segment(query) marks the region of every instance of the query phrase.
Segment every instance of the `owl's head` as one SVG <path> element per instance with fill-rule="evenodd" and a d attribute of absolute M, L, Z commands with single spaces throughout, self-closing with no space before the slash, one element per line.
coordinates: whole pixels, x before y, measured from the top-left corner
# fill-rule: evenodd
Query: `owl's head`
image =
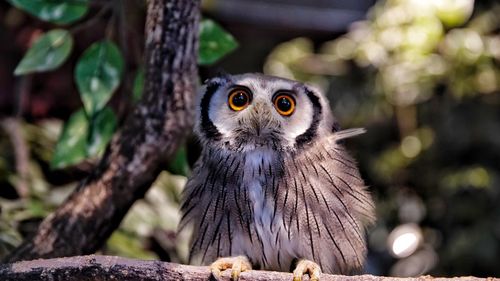
<path fill-rule="evenodd" d="M 226 75 L 208 80 L 201 92 L 196 119 L 195 130 L 202 141 L 206 145 L 239 151 L 248 151 L 260 148 L 270 148 L 274 150 L 293 150 L 309 144 L 318 138 L 331 133 L 337 127 L 326 98 L 317 90 L 300 82 L 254 73 L 238 75 Z"/>

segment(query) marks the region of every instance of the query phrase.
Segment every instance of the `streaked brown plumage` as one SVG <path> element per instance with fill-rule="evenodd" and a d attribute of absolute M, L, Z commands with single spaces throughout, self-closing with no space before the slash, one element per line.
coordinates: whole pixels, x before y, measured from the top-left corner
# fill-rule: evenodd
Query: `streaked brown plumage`
<path fill-rule="evenodd" d="M 192 224 L 194 228 L 191 247 L 191 258 L 203 264 L 212 263 L 219 257 L 234 256 L 246 256 L 253 266 L 264 269 L 290 271 L 298 260 L 305 259 L 315 262 L 324 272 L 349 274 L 358 271 L 362 268 L 366 252 L 363 229 L 374 220 L 372 199 L 367 192 L 354 161 L 348 154 L 340 141 L 353 135 L 360 134 L 360 130 L 339 131 L 326 98 L 316 90 L 299 82 L 257 74 L 243 75 L 218 77 L 209 81 L 201 95 L 196 122 L 196 131 L 203 145 L 203 152 L 194 169 L 183 194 L 181 228 L 187 224 Z M 228 103 L 228 95 L 241 87 L 249 97 L 243 110 L 232 110 Z M 288 116 L 280 115 L 275 97 L 281 93 L 293 97 L 294 112 Z M 280 106 L 288 110 L 290 103 L 278 101 L 286 104 Z"/>

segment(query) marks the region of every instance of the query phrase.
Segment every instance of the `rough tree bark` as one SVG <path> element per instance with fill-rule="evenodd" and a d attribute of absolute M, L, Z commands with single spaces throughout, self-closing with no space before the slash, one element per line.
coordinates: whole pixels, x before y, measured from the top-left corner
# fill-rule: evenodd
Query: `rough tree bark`
<path fill-rule="evenodd" d="M 156 261 L 142 261 L 110 256 L 97 256 L 91 255 L 66 258 L 17 262 L 13 264 L 0 265 L 0 280 L 8 281 L 12 280 L 21 281 L 27 280 L 31 281 L 40 280 L 63 280 L 67 281 L 78 280 L 92 280 L 96 281 L 113 280 L 132 280 L 136 281 L 157 280 L 210 280 L 210 269 L 205 266 L 192 266 Z M 398 278 L 367 275 L 353 276 L 329 275 L 323 274 L 320 281 L 452 281 L 474 281 L 499 280 L 495 278 L 462 277 L 448 278 L 434 278 L 430 276 L 426 276 L 411 278 Z M 248 271 L 241 274 L 239 281 L 252 280 L 289 281 L 293 279 L 292 273 L 261 271 Z M 226 270 L 223 274 L 223 280 L 230 280 L 230 272 Z M 305 276 L 304 281 L 309 280 Z"/>
<path fill-rule="evenodd" d="M 143 99 L 127 119 L 119 133 L 114 137 L 95 171 L 86 179 L 81 182 L 79 186 L 59 208 L 42 222 L 34 236 L 26 241 L 5 258 L 5 262 L 34 259 L 89 254 L 98 250 L 117 227 L 135 200 L 143 196 L 159 173 L 163 162 L 176 151 L 179 144 L 190 130 L 192 123 L 193 102 L 197 78 L 197 45 L 200 0 L 177 1 L 173 0 L 148 0 L 148 5 L 145 31 L 146 35 L 145 49 L 146 81 Z"/>

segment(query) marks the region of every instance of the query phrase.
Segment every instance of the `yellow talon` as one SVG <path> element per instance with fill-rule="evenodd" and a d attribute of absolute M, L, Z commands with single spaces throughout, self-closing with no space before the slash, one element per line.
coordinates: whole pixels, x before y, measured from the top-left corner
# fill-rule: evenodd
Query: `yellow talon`
<path fill-rule="evenodd" d="M 227 269 L 231 269 L 231 280 L 236 281 L 239 279 L 240 273 L 251 269 L 251 264 L 245 256 L 238 256 L 236 257 L 228 257 L 220 258 L 213 262 L 210 267 L 212 274 L 216 280 L 220 280 L 221 275 L 221 271 L 223 271 Z"/>
<path fill-rule="evenodd" d="M 294 271 L 293 272 L 293 281 L 302 281 L 302 276 L 307 273 L 310 277 L 310 281 L 319 281 L 321 273 L 321 269 L 319 265 L 312 261 L 303 259 L 299 261 Z"/>

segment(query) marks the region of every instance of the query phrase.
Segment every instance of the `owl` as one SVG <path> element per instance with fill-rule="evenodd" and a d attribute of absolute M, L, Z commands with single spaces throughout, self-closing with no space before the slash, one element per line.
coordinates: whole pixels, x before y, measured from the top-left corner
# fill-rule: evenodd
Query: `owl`
<path fill-rule="evenodd" d="M 366 254 L 365 227 L 374 221 L 374 204 L 360 175 L 355 162 L 349 155 L 342 143 L 343 139 L 362 133 L 363 129 L 340 130 L 325 96 L 318 90 L 301 82 L 255 73 L 238 75 L 225 75 L 208 80 L 201 91 L 196 114 L 195 131 L 202 145 L 202 152 L 182 194 L 180 230 L 190 224 L 193 229 L 190 254 L 190 261 L 211 265 L 212 274 L 218 279 L 222 270 L 230 269 L 232 278 L 237 279 L 242 271 L 253 269 L 284 271 L 293 271 L 294 280 L 300 280 L 304 274 L 309 274 L 311 280 L 318 280 L 322 272 L 338 274 L 351 274 L 361 271 Z"/>

